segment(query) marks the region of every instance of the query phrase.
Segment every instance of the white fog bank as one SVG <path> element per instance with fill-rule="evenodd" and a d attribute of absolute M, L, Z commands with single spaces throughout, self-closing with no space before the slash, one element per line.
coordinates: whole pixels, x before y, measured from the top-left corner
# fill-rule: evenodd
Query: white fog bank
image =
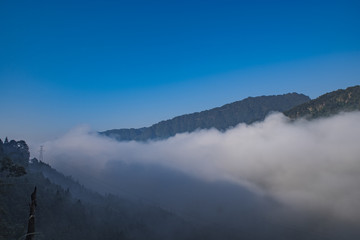
<path fill-rule="evenodd" d="M 287 205 L 300 209 L 324 212 L 338 219 L 360 223 L 360 151 L 360 112 L 353 112 L 340 114 L 330 118 L 309 121 L 305 120 L 291 121 L 282 114 L 276 113 L 269 116 L 264 121 L 249 125 L 242 124 L 223 133 L 213 129 L 181 134 L 163 141 L 151 141 L 147 143 L 131 142 L 118 142 L 109 138 L 90 133 L 88 128 L 81 127 L 73 130 L 57 140 L 44 143 L 46 154 L 46 161 L 59 170 L 76 177 L 76 171 L 85 171 L 95 177 L 105 170 L 109 161 L 121 161 L 129 163 L 157 164 L 177 170 L 207 181 L 225 180 L 245 186 L 256 193 L 268 195 Z"/>

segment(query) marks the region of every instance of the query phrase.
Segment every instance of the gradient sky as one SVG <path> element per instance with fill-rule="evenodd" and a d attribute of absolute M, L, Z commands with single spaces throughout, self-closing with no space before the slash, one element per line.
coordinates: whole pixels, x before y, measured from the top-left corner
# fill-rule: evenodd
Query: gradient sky
<path fill-rule="evenodd" d="M 0 139 L 5 137 L 35 141 L 43 141 L 58 137 L 77 125 L 88 124 L 95 132 L 116 128 L 142 127 L 179 115 L 207 109 L 252 96 L 279 94 L 290 92 L 299 92 L 314 98 L 326 92 L 360 84 L 360 1 L 225 1 L 119 1 L 32 1 L 0 0 Z"/>

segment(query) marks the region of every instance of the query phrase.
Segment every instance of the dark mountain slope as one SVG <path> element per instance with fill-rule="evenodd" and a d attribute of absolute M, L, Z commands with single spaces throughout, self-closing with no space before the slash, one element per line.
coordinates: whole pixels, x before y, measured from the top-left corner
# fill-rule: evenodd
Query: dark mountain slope
<path fill-rule="evenodd" d="M 100 133 L 116 139 L 120 141 L 129 141 L 133 140 L 140 141 L 144 141 L 152 139 L 164 139 L 175 135 L 178 133 L 191 132 L 197 129 L 204 129 L 215 128 L 219 130 L 225 130 L 240 123 L 245 123 L 249 124 L 254 122 L 263 120 L 269 112 L 276 111 L 282 112 L 303 103 L 308 102 L 310 98 L 302 94 L 290 93 L 289 94 L 270 96 L 250 97 L 246 99 L 208 110 L 180 116 L 174 118 L 170 120 L 162 121 L 149 127 L 147 127 L 136 129 L 115 129 L 106 131 Z"/>
<path fill-rule="evenodd" d="M 24 239 L 23 235 L 26 233 L 30 196 L 35 186 L 37 186 L 37 204 L 35 216 L 36 239 L 70 240 L 77 239 L 190 239 L 196 239 L 197 232 L 193 226 L 174 214 L 152 205 L 128 200 L 111 195 L 104 196 L 93 192 L 85 188 L 70 177 L 66 177 L 48 165 L 35 159 L 29 163 L 29 154 L 27 144 L 23 141 L 13 141 L 3 143 L 0 139 L 0 239 Z M 9 175 L 8 171 L 12 171 L 12 166 L 21 166 L 27 170 L 20 176 Z M 11 163 L 11 169 L 6 168 Z"/>
<path fill-rule="evenodd" d="M 284 112 L 285 115 L 293 119 L 304 117 L 308 119 L 312 119 L 320 117 L 325 117 L 333 115 L 342 112 L 360 110 L 360 86 L 353 86 L 355 87 L 350 87 L 345 90 L 341 89 L 328 93 L 324 94 L 317 98 L 308 102 L 304 103 L 289 110 Z"/>

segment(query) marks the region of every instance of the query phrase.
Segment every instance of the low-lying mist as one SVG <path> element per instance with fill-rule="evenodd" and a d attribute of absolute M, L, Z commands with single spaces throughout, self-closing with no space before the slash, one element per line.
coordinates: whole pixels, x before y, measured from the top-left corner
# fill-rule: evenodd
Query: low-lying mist
<path fill-rule="evenodd" d="M 281 113 L 270 114 L 264 121 L 249 125 L 241 124 L 225 132 L 220 132 L 214 129 L 196 131 L 198 132 L 180 134 L 166 140 L 145 142 L 121 142 L 90 132 L 88 127 L 76 128 L 57 140 L 44 143 L 46 150 L 46 161 L 59 170 L 78 179 L 87 186 L 102 192 L 111 192 L 118 193 L 125 191 L 140 195 L 146 191 L 161 195 L 161 191 L 169 192 L 186 191 L 192 183 L 185 185 L 179 184 L 181 177 L 175 179 L 174 175 L 188 176 L 195 182 L 214 184 L 228 182 L 230 186 L 241 186 L 230 191 L 248 191 L 261 198 L 270 197 L 283 205 L 299 211 L 314 213 L 354 224 L 360 224 L 360 146 L 360 112 L 338 114 L 332 117 L 310 121 L 304 120 L 291 121 Z M 225 197 L 241 201 L 241 197 L 226 193 Z M 181 202 L 182 195 L 172 197 Z M 152 176 L 151 180 L 141 180 L 147 176 Z M 141 197 L 150 197 L 149 193 L 144 193 Z M 125 173 L 125 169 L 129 170 L 133 175 Z M 154 181 L 156 175 L 163 176 Z M 189 191 L 189 195 L 198 193 Z M 217 186 L 218 190 L 226 187 Z M 207 199 L 202 199 L 204 206 Z M 170 187 L 174 181 L 174 189 Z M 199 189 L 205 186 L 200 184 Z M 156 184 L 164 186 L 159 188 Z"/>

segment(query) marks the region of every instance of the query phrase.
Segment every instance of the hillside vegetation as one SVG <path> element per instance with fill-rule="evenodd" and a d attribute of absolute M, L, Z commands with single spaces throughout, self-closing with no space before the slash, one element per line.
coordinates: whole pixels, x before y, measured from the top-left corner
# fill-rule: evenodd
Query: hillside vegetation
<path fill-rule="evenodd" d="M 360 110 L 360 86 L 354 86 L 346 89 L 341 89 L 328 93 L 324 94 L 317 98 L 308 102 L 304 103 L 289 110 L 284 112 L 284 114 L 292 119 L 301 118 L 303 117 L 308 119 L 312 119 L 322 117 L 327 117 L 336 114 L 340 112 L 346 112 L 351 111 Z"/>

